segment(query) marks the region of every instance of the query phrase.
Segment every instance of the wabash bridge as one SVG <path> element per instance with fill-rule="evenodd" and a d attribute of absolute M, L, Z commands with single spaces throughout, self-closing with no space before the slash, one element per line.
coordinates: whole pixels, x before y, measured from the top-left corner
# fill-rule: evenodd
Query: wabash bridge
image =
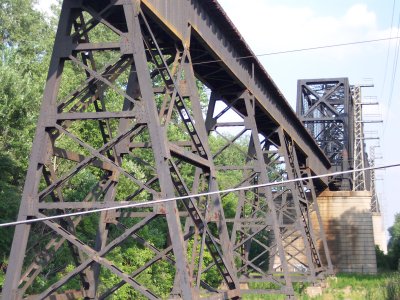
<path fill-rule="evenodd" d="M 87 216 L 66 217 L 16 227 L 3 293 L 3 299 L 106 299 L 126 287 L 133 297 L 199 299 L 237 299 L 246 293 L 279 293 L 294 298 L 293 281 L 318 282 L 333 272 L 325 231 L 317 203 L 317 196 L 328 187 L 328 178 L 279 183 L 286 180 L 329 173 L 331 163 L 297 116 L 229 19 L 216 0 L 116 0 L 112 1 L 64 0 L 63 4 L 18 219 L 23 220 L 139 202 L 145 203 L 141 208 L 111 210 Z M 145 251 L 150 254 L 141 264 L 127 267 L 118 259 L 117 249 L 132 253 L 132 259 Z M 153 270 L 162 270 L 167 288 L 161 291 L 145 277 Z M 190 196 L 200 193 L 247 186 L 251 188 L 207 196 Z M 150 200 L 188 196 L 184 199 L 161 204 L 151 204 Z M 251 282 L 270 283 L 259 289 L 247 289 Z M 39 284 L 49 274 L 56 274 L 49 284 Z M 252 187 L 273 182 L 278 184 L 271 187 Z M 69 259 L 69 264 L 58 263 L 61 257 Z"/>

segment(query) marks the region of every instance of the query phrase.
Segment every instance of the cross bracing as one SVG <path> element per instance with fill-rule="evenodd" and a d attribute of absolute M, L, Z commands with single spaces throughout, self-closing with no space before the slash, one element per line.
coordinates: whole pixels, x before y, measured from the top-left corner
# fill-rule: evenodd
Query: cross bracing
<path fill-rule="evenodd" d="M 234 58 L 251 52 L 216 1 L 178 1 L 166 6 L 164 1 L 80 1 L 64 0 L 19 214 L 19 220 L 112 206 L 125 203 L 188 195 L 219 189 L 225 172 L 236 171 L 237 183 L 233 179 L 230 184 L 264 183 L 301 177 L 307 174 L 325 174 L 330 164 L 257 60 L 238 61 Z M 252 291 L 258 293 L 281 293 L 293 298 L 293 282 L 297 280 L 317 281 L 332 270 L 315 195 L 328 182 L 324 179 L 286 184 L 278 187 L 256 189 L 219 196 L 190 197 L 183 200 L 123 211 L 102 212 L 95 215 L 48 220 L 34 225 L 17 225 L 3 292 L 3 299 L 37 298 L 106 299 L 122 288 L 128 288 L 133 295 L 150 299 L 169 298 L 195 299 L 200 298 L 240 298 L 244 291 L 239 284 L 255 281 L 271 282 L 271 288 Z M 144 248 L 149 254 L 142 265 L 128 268 L 114 259 L 119 248 L 134 252 Z M 148 285 L 144 275 L 162 265 L 171 283 L 166 291 L 156 290 Z M 53 282 L 36 288 L 42 275 L 53 271 L 54 262 L 64 257 L 71 258 Z M 212 91 L 204 112 L 198 91 L 197 80 L 201 81 Z M 221 159 L 233 146 L 241 164 L 234 166 Z M 218 148 L 211 147 L 211 139 L 216 135 L 226 142 Z M 227 216 L 227 198 L 235 204 L 235 216 Z M 232 136 L 220 131 L 221 127 L 236 127 Z M 96 235 L 85 229 L 88 222 L 96 224 Z M 231 113 L 237 117 L 234 121 L 222 121 L 222 116 Z M 101 281 L 102 274 L 107 274 L 112 282 Z M 216 102 L 222 103 L 222 111 L 217 111 Z M 199 62 L 212 59 L 216 62 L 205 64 Z"/>
<path fill-rule="evenodd" d="M 347 78 L 329 78 L 323 79 L 298 80 L 297 107 L 297 113 L 306 128 L 331 162 L 333 168 L 337 170 L 349 170 L 353 165 L 354 147 L 354 137 L 353 132 L 354 124 L 353 109 L 354 109 L 350 86 Z M 351 190 L 352 186 L 353 177 L 348 175 L 339 177 L 331 181 L 331 189 Z"/>

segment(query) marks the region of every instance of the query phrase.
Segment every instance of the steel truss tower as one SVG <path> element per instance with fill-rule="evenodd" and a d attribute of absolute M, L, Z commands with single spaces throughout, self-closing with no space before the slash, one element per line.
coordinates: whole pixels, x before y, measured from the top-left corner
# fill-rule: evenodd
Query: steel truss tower
<path fill-rule="evenodd" d="M 291 284 L 296 281 L 314 281 L 332 273 L 332 266 L 324 232 L 316 199 L 316 190 L 312 181 L 307 180 L 289 184 L 278 184 L 284 180 L 312 176 L 306 165 L 300 164 L 297 156 L 302 154 L 291 138 L 279 127 L 272 128 L 267 135 L 260 133 L 259 129 L 265 120 L 262 112 L 257 106 L 253 95 L 247 91 L 234 97 L 230 103 L 217 93 L 212 93 L 207 115 L 206 125 L 212 136 L 222 137 L 226 142 L 213 149 L 219 179 L 229 175 L 237 180 L 228 184 L 225 182 L 222 188 L 240 188 L 248 186 L 269 183 L 276 183 L 272 188 L 262 187 L 243 190 L 239 192 L 222 194 L 223 202 L 233 201 L 237 202 L 236 214 L 227 219 L 228 224 L 232 224 L 231 241 L 233 245 L 234 255 L 237 260 L 239 282 L 244 285 L 253 282 L 270 282 L 273 287 L 272 291 L 245 289 L 242 293 L 272 293 L 281 292 L 293 295 Z M 229 155 L 233 154 L 242 161 L 241 165 L 229 165 Z"/>
<path fill-rule="evenodd" d="M 324 152 L 332 164 L 335 171 L 346 171 L 353 167 L 353 105 L 349 83 L 347 78 L 336 78 L 334 79 L 322 79 L 298 80 L 297 107 L 297 114 L 306 128 L 313 137 Z M 343 175 L 332 180 L 333 185 L 330 188 L 339 189 L 350 190 L 352 185 L 352 175 Z"/>
<path fill-rule="evenodd" d="M 352 92 L 354 107 L 354 161 L 353 165 L 354 170 L 359 170 L 365 168 L 365 157 L 364 130 L 362 108 L 362 99 L 361 86 L 358 85 L 353 87 Z M 353 173 L 353 191 L 362 191 L 367 190 L 366 177 L 367 177 L 365 169 L 361 171 L 357 171 Z"/>
<path fill-rule="evenodd" d="M 376 180 L 375 171 L 373 168 L 370 172 L 370 189 L 372 197 L 371 200 L 371 212 L 376 213 L 381 213 L 381 210 L 379 200 L 377 195 L 376 186 Z M 369 163 L 370 167 L 374 167 L 375 165 L 375 161 L 376 157 L 375 154 L 375 150 L 378 146 L 371 146 L 370 149 L 370 154 Z"/>
<path fill-rule="evenodd" d="M 297 279 L 314 281 L 332 270 L 317 204 L 314 183 L 308 180 L 265 188 L 249 189 L 228 194 L 197 197 L 189 196 L 202 192 L 217 191 L 223 183 L 223 172 L 239 170 L 237 186 L 256 183 L 268 183 L 311 175 L 307 156 L 279 123 L 273 122 L 257 99 L 244 86 L 226 81 L 219 65 L 202 66 L 195 71 L 193 61 L 208 58 L 190 23 L 182 22 L 186 34 L 177 36 L 162 24 L 150 6 L 140 1 L 114 1 L 64 0 L 22 199 L 18 221 L 140 202 L 144 205 L 138 208 L 112 210 L 83 216 L 65 217 L 16 227 L 2 298 L 14 300 L 29 297 L 37 299 L 106 299 L 122 288 L 127 288 L 131 297 L 197 299 L 203 297 L 213 299 L 229 298 L 234 299 L 241 297 L 240 282 L 258 281 L 271 282 L 273 287 L 260 293 L 281 293 L 294 297 L 292 282 Z M 154 291 L 148 287 L 144 275 L 157 271 L 159 266 L 171 279 L 168 291 Z M 241 131 L 219 149 L 210 146 L 217 127 L 242 127 Z M 204 120 L 197 84 L 198 77 L 211 86 L 211 96 Z M 223 157 L 235 142 L 240 142 L 239 150 L 245 157 L 240 166 L 228 166 Z M 149 253 L 142 265 L 129 268 L 117 258 L 122 248 L 126 253 L 120 254 L 127 261 L 144 249 Z M 223 123 L 220 118 L 231 109 L 242 121 Z M 188 196 L 182 200 L 158 204 L 146 203 L 151 200 L 176 197 Z M 229 200 L 236 206 L 236 214 L 225 218 Z M 45 274 L 53 275 L 54 281 L 43 284 Z M 210 272 L 219 280 L 218 286 L 208 278 Z M 225 108 L 217 113 L 217 102 L 224 102 Z M 318 243 L 323 243 L 323 253 L 317 252 Z M 196 9 L 201 5 L 194 0 Z"/>

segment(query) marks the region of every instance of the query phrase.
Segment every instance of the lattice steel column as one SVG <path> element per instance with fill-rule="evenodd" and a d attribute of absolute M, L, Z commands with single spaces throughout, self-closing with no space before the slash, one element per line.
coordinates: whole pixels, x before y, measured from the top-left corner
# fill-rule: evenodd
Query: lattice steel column
<path fill-rule="evenodd" d="M 378 197 L 377 195 L 376 186 L 376 180 L 375 171 L 376 170 L 372 169 L 370 171 L 370 189 L 372 197 L 371 200 L 371 212 L 376 213 L 381 213 L 381 210 Z M 370 146 L 370 156 L 369 163 L 371 168 L 375 167 L 375 158 L 376 160 L 375 151 L 376 147 L 372 146 L 371 148 Z"/>
<path fill-rule="evenodd" d="M 354 107 L 354 162 L 353 166 L 354 170 L 365 169 L 365 161 L 364 138 L 364 133 L 362 111 L 362 101 L 361 86 L 353 86 L 352 92 Z M 353 191 L 363 191 L 367 189 L 366 184 L 366 175 L 364 170 L 360 171 L 355 171 L 353 174 Z"/>
<path fill-rule="evenodd" d="M 271 283 L 269 287 L 254 290 L 245 288 L 242 293 L 269 294 L 281 293 L 294 298 L 290 266 L 287 261 L 289 254 L 284 247 L 283 232 L 282 225 L 279 219 L 279 209 L 276 201 L 282 195 L 273 188 L 266 187 L 264 188 L 253 188 L 242 191 L 223 194 L 222 198 L 225 202 L 236 201 L 235 212 L 227 221 L 232 224 L 231 239 L 235 252 L 239 281 L 243 284 L 262 281 Z M 206 124 L 211 137 L 218 137 L 225 142 L 213 150 L 219 180 L 223 188 L 243 187 L 258 184 L 278 181 L 282 178 L 279 169 L 281 163 L 275 145 L 269 137 L 261 137 L 256 124 L 262 121 L 262 117 L 258 114 L 255 99 L 247 90 L 236 96 L 232 106 L 216 92 L 212 92 L 207 114 Z M 223 181 L 229 173 L 232 178 L 229 182 Z M 274 270 L 272 264 L 276 261 L 279 266 Z M 275 130 L 271 129 L 271 135 L 276 138 Z M 240 112 L 233 106 L 239 106 L 243 109 Z M 230 157 L 237 163 L 228 161 Z"/>
<path fill-rule="evenodd" d="M 294 248 L 296 252 L 292 252 L 293 258 L 306 268 L 303 273 L 307 273 L 312 282 L 318 276 L 332 268 L 331 266 L 325 267 L 321 259 L 321 254 L 316 242 L 317 238 L 315 232 L 314 225 L 311 220 L 311 206 L 318 206 L 314 199 L 307 197 L 305 184 L 301 180 L 288 184 L 292 200 L 287 202 L 287 206 L 291 209 L 293 214 L 292 227 L 288 231 L 292 238 L 288 246 Z M 280 151 L 285 160 L 285 166 L 288 180 L 302 177 L 296 146 L 293 140 L 285 134 L 284 130 L 279 129 L 279 138 L 281 147 Z M 325 237 L 320 223 L 318 229 L 323 233 L 321 237 L 323 241 Z M 329 252 L 325 244 L 324 254 L 329 256 Z M 318 209 L 315 213 L 319 213 Z M 329 257 L 327 260 L 329 265 Z M 295 243 L 299 240 L 298 244 Z"/>
<path fill-rule="evenodd" d="M 308 217 L 312 219 L 314 218 L 314 221 L 311 220 L 313 224 L 313 229 L 315 237 L 315 244 L 319 248 L 319 252 L 323 269 L 317 267 L 317 272 L 326 273 L 324 274 L 332 275 L 334 274 L 333 267 L 329 250 L 327 242 L 326 234 L 324 229 L 322 220 L 317 200 L 316 188 L 312 180 L 308 179 L 303 181 L 304 190 L 309 200 L 308 203 Z M 310 170 L 307 166 L 303 166 L 300 171 L 301 171 L 301 177 L 310 177 L 313 175 Z"/>
<path fill-rule="evenodd" d="M 319 216 L 318 206 L 311 193 L 306 197 L 306 190 L 314 188 L 312 183 L 307 186 L 300 184 L 279 184 L 273 187 L 259 188 L 252 188 L 248 190 L 223 194 L 222 199 L 226 202 L 237 201 L 235 214 L 226 220 L 232 224 L 231 240 L 234 246 L 239 281 L 244 284 L 261 281 L 271 283 L 268 288 L 253 290 L 243 290 L 243 293 L 257 294 L 282 293 L 292 298 L 293 294 L 292 282 L 300 280 L 315 281 L 317 277 L 322 278 L 328 273 L 332 273 L 332 267 L 323 229 L 317 221 L 318 235 L 313 228 L 314 224 L 310 222 L 311 213 Z M 273 124 L 265 125 L 265 119 L 259 108 L 253 95 L 247 91 L 241 92 L 228 100 L 213 90 L 207 113 L 206 125 L 211 137 L 217 137 L 225 142 L 212 149 L 222 189 L 273 182 L 277 183 L 286 179 L 302 176 L 298 160 L 293 147 L 287 148 L 288 137 L 280 138 L 280 127 Z M 314 246 L 315 242 L 324 243 L 324 260 L 328 265 L 321 263 L 319 250 Z M 298 209 L 300 196 L 301 202 L 306 208 Z M 230 182 L 225 180 L 230 173 Z M 263 125 L 263 132 L 258 131 Z"/>

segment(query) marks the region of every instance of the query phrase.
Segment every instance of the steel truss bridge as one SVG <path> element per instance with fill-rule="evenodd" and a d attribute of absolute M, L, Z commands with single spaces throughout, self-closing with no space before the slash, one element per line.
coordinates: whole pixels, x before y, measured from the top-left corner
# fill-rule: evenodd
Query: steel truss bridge
<path fill-rule="evenodd" d="M 375 156 L 373 146 L 370 152 L 371 158 L 368 158 L 365 143 L 364 127 L 364 123 L 379 123 L 379 120 L 363 121 L 362 105 L 376 105 L 377 103 L 362 102 L 362 87 L 370 87 L 374 85 L 357 85 L 351 86 L 347 78 L 326 78 L 324 79 L 306 79 L 298 80 L 297 107 L 297 114 L 304 125 L 328 158 L 332 166 L 330 170 L 341 171 L 356 170 L 351 174 L 339 175 L 329 180 L 329 186 L 331 190 L 371 191 L 372 196 L 371 203 L 371 213 L 381 213 L 375 187 L 375 170 L 361 171 L 367 166 L 374 166 Z"/>
<path fill-rule="evenodd" d="M 333 271 L 316 201 L 317 194 L 328 186 L 327 179 L 305 180 L 208 196 L 190 196 L 203 192 L 275 182 L 327 173 L 331 166 L 328 159 L 310 135 L 219 5 L 216 0 L 64 0 L 20 208 L 18 221 L 138 202 L 145 203 L 142 208 L 120 209 L 82 216 L 69 217 L 16 226 L 2 299 L 108 299 L 121 288 L 128 288 L 135 296 L 151 299 L 168 298 L 197 299 L 239 299 L 244 293 L 276 293 L 294 297 L 293 281 L 306 281 L 316 283 Z M 169 271 L 172 279 L 166 296 L 148 286 L 142 276 L 157 266 Z M 150 253 L 146 261 L 135 268 L 126 268 L 114 259 L 116 248 L 129 248 Z M 72 257 L 49 285 L 40 285 L 39 280 L 54 271 L 54 266 L 65 257 Z M 188 196 L 183 200 L 153 205 L 149 200 Z M 244 288 L 251 282 L 267 283 L 257 290 Z M 198 92 L 199 81 L 207 87 L 207 99 Z M 101 281 L 102 275 L 114 279 L 106 282 Z M 86 227 L 95 223 L 96 229 L 91 231 Z M 219 284 L 209 280 L 211 272 Z"/>

